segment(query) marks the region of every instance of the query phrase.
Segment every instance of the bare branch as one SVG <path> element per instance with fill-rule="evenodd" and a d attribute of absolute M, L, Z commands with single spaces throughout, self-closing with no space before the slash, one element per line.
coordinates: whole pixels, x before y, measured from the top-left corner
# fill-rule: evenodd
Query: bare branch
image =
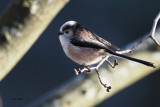
<path fill-rule="evenodd" d="M 114 60 L 114 64 L 113 66 L 109 60 L 106 60 L 106 61 L 112 68 L 116 68 L 114 67 L 118 65 L 118 61 L 116 60 Z"/>
<path fill-rule="evenodd" d="M 155 37 L 155 32 L 158 22 L 160 18 L 160 12 L 159 12 L 153 23 L 152 29 L 151 32 L 150 37 L 156 44 L 156 45 L 160 47 L 160 45 Z"/>
<path fill-rule="evenodd" d="M 159 12 L 155 19 L 154 19 L 152 28 L 150 33 L 144 37 L 143 38 L 143 39 L 138 42 L 136 40 L 136 46 L 135 44 L 132 48 L 131 46 L 131 49 L 124 50 L 120 51 L 116 51 L 116 53 L 123 54 L 130 53 L 134 51 L 136 50 L 134 49 L 136 49 L 149 38 L 150 38 L 154 41 L 156 45 L 160 47 L 160 45 L 155 37 L 155 33 L 158 22 L 160 19 L 160 12 Z"/>
<path fill-rule="evenodd" d="M 104 86 L 105 89 L 106 87 L 106 91 L 109 92 L 109 91 L 111 88 L 112 87 L 108 85 L 104 83 L 103 83 L 100 75 L 97 69 L 95 69 L 96 72 L 98 76 L 98 78 L 102 86 Z"/>
<path fill-rule="evenodd" d="M 156 45 L 160 47 L 160 45 L 155 37 L 155 33 L 158 22 L 160 18 L 160 12 L 159 12 L 155 19 L 154 19 L 152 28 L 150 34 L 145 37 L 143 37 L 145 38 L 141 40 L 135 45 L 130 49 L 126 50 L 129 52 L 130 52 L 134 51 L 138 46 L 139 48 L 139 44 L 140 45 L 149 38 L 150 38 L 154 41 Z M 127 53 L 127 52 L 126 51 L 126 53 Z"/>

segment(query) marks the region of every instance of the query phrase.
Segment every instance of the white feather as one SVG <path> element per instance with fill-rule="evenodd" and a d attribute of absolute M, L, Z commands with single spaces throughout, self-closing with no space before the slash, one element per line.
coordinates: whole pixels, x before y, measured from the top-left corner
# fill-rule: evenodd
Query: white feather
<path fill-rule="evenodd" d="M 78 22 L 75 21 L 68 21 L 62 25 L 60 29 L 60 32 L 63 32 L 63 28 L 67 25 L 73 26 L 73 25 Z"/>

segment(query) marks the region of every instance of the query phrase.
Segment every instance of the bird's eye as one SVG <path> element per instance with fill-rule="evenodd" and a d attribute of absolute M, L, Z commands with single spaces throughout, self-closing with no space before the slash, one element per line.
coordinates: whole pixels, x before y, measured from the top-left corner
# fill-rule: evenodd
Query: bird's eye
<path fill-rule="evenodd" d="M 67 34 L 70 32 L 67 30 L 64 32 Z"/>

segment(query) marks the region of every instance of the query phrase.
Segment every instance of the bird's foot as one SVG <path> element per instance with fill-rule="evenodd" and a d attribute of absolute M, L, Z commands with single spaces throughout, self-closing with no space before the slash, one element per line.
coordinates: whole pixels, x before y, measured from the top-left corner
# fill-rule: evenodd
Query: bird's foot
<path fill-rule="evenodd" d="M 82 73 L 81 71 L 81 67 L 85 65 L 83 64 L 78 67 L 74 69 L 75 74 L 78 75 Z"/>
<path fill-rule="evenodd" d="M 118 65 L 118 63 L 117 58 L 115 61 L 114 59 L 114 64 L 113 66 L 109 60 L 106 60 L 106 61 L 112 68 L 116 68 L 114 67 Z"/>
<path fill-rule="evenodd" d="M 85 67 L 87 68 L 86 72 L 91 72 L 90 66 L 89 65 Z"/>

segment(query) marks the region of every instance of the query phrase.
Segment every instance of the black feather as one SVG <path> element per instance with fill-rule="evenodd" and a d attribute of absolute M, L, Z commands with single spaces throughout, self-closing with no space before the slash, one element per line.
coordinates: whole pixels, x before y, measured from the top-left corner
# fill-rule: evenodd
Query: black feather
<path fill-rule="evenodd" d="M 92 42 L 88 42 L 83 40 L 77 40 L 79 39 L 75 37 L 70 40 L 70 41 L 73 45 L 81 47 L 95 48 L 98 49 L 105 49 L 107 47 L 103 46 L 102 46 L 98 44 Z"/>
<path fill-rule="evenodd" d="M 122 58 L 123 58 L 136 62 L 143 64 L 147 66 L 149 66 L 155 68 L 154 64 L 150 62 L 139 59 L 138 59 L 131 57 L 126 56 L 122 54 L 113 53 L 115 54 L 112 55 L 118 56 Z"/>

